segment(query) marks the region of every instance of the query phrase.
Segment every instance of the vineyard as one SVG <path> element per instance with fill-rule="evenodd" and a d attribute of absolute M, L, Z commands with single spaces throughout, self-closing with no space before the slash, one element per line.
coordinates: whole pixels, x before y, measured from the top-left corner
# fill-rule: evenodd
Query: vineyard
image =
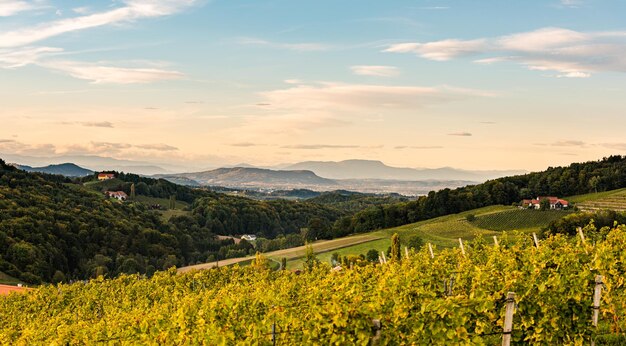
<path fill-rule="evenodd" d="M 230 267 L 178 274 L 173 270 L 157 273 L 154 277 L 124 276 L 110 280 L 101 278 L 83 283 L 44 286 L 25 294 L 13 294 L 0 300 L 0 344 L 142 344 L 273 345 L 314 344 L 353 345 L 444 344 L 477 345 L 493 345 L 501 343 L 507 293 L 516 292 L 511 338 L 513 344 L 576 345 L 589 344 L 593 338 L 597 345 L 610 344 L 618 345 L 626 342 L 626 293 L 624 276 L 626 269 L 626 227 L 621 226 L 596 239 L 588 229 L 586 244 L 580 239 L 557 236 L 541 240 L 537 248 L 529 236 L 499 236 L 497 245 L 480 237 L 465 245 L 463 254 L 459 248 L 435 250 L 432 259 L 428 248 L 409 253 L 409 257 L 383 264 L 358 266 L 335 271 L 322 264 L 299 275 L 288 271 L 272 271 L 258 266 Z M 599 311 L 599 328 L 592 326 L 593 299 L 596 275 L 604 276 Z"/>
<path fill-rule="evenodd" d="M 571 212 L 556 210 L 544 210 L 546 211 L 523 209 L 514 209 L 512 210 L 489 214 L 482 216 L 478 216 L 472 223 L 478 227 L 485 229 L 500 231 L 509 230 L 521 230 L 544 227 L 552 222 L 561 218 L 569 214 Z"/>

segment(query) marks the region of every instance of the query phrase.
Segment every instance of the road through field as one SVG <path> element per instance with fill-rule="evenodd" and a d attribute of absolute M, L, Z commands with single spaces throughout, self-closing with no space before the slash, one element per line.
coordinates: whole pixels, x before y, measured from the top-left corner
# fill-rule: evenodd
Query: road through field
<path fill-rule="evenodd" d="M 311 244 L 315 253 L 321 253 L 368 242 L 380 239 L 382 237 L 365 234 L 366 235 L 358 235 L 344 238 L 329 240 L 318 241 Z M 178 269 L 179 272 L 185 272 L 196 269 L 209 269 L 218 266 L 226 266 L 250 260 L 254 258 L 254 256 L 228 259 L 217 262 L 212 262 L 183 267 Z M 279 259 L 283 257 L 290 259 L 298 258 L 304 256 L 306 251 L 306 246 L 300 246 L 298 247 L 269 252 L 264 254 L 267 258 Z"/>

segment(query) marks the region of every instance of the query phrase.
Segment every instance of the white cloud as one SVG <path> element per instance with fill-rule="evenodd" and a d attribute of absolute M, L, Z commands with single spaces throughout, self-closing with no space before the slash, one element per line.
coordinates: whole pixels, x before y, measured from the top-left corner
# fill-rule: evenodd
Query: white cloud
<path fill-rule="evenodd" d="M 287 43 L 273 42 L 265 40 L 254 38 L 242 38 L 238 39 L 239 44 L 248 45 L 253 45 L 264 46 L 281 49 L 289 50 L 301 52 L 322 51 L 326 51 L 332 49 L 332 46 L 326 44 L 320 43 L 309 42 L 299 43 Z"/>
<path fill-rule="evenodd" d="M 385 49 L 384 52 L 403 53 L 414 53 L 431 60 L 444 61 L 452 59 L 457 57 L 471 55 L 478 53 L 487 48 L 486 41 L 482 39 L 476 40 L 469 40 L 467 41 L 452 39 L 425 43 L 404 43 L 394 44 Z"/>
<path fill-rule="evenodd" d="M 449 39 L 425 43 L 411 42 L 390 45 L 384 52 L 405 53 L 413 53 L 423 58 L 439 61 L 444 61 L 467 56 L 480 56 L 473 62 L 484 64 L 490 64 L 508 61 L 516 62 L 532 70 L 557 72 L 556 77 L 579 78 L 585 78 L 590 77 L 592 73 L 601 71 L 626 72 L 626 55 L 622 53 L 626 50 L 626 31 L 600 32 L 581 32 L 560 28 L 549 27 L 528 32 L 524 32 L 493 38 L 481 38 L 473 40 L 465 40 Z"/>
<path fill-rule="evenodd" d="M 304 110 L 354 110 L 380 108 L 403 109 L 413 109 L 435 104 L 453 101 L 473 96 L 492 96 L 492 94 L 478 90 L 462 89 L 443 86 L 437 87 L 393 86 L 361 84 L 319 83 L 315 85 L 298 85 L 287 88 L 265 92 L 260 94 L 273 109 Z"/>
<path fill-rule="evenodd" d="M 170 15 L 180 11 L 194 4 L 195 0 L 131 0 L 125 2 L 125 6 L 112 9 L 108 11 L 54 21 L 26 28 L 10 31 L 6 31 L 0 34 L 0 47 L 4 48 L 17 47 L 27 45 L 66 33 L 88 29 L 123 22 L 130 22 L 138 19 Z"/>
<path fill-rule="evenodd" d="M 397 76 L 398 72 L 397 68 L 393 66 L 368 65 L 357 65 L 350 67 L 353 73 L 357 75 L 373 76 L 382 77 L 386 77 Z"/>
<path fill-rule="evenodd" d="M 51 54 L 62 52 L 63 50 L 59 48 L 49 47 L 22 47 L 24 48 L 12 49 L 11 50 L 5 49 L 0 49 L 0 68 L 15 68 L 37 63 L 41 57 Z"/>
<path fill-rule="evenodd" d="M 4 0 L 0 0 L 0 17 L 7 17 L 15 15 L 22 12 L 35 9 L 37 6 L 34 4 L 26 1 Z"/>
<path fill-rule="evenodd" d="M 53 62 L 39 63 L 39 65 L 55 70 L 63 72 L 75 78 L 92 81 L 91 82 L 97 84 L 124 84 L 147 83 L 163 80 L 174 80 L 183 78 L 185 75 L 177 71 L 173 71 L 155 68 L 133 68 L 110 66 L 105 66 L 98 64 L 94 64 L 71 61 L 55 61 Z"/>

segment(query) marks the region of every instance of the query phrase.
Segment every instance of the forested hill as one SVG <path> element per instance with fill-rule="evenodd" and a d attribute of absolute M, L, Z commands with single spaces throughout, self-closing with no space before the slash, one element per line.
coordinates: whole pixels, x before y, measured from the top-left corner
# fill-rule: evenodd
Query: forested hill
<path fill-rule="evenodd" d="M 73 279 L 83 279 L 100 275 L 115 276 L 121 273 L 144 273 L 149 275 L 158 270 L 233 257 L 239 257 L 254 253 L 252 245 L 244 241 L 235 245 L 231 239 L 219 240 L 217 234 L 234 235 L 252 233 L 269 238 L 284 237 L 291 234 L 291 245 L 301 245 L 306 237 L 330 237 L 331 226 L 343 213 L 335 209 L 315 204 L 283 201 L 263 202 L 178 186 L 169 182 L 130 175 L 119 174 L 113 183 L 125 189 L 135 182 L 137 195 L 146 194 L 153 197 L 167 197 L 171 194 L 191 202 L 190 209 L 183 214 L 164 221 L 158 211 L 150 210 L 147 204 L 133 201 L 123 202 L 106 198 L 100 190 L 94 190 L 64 176 L 26 172 L 7 165 L 0 159 L 0 271 L 29 283 L 67 281 Z M 312 228 L 304 237 L 300 236 L 301 228 Z M 273 245 L 286 247 L 287 241 L 283 240 Z"/>
<path fill-rule="evenodd" d="M 444 189 L 437 192 L 432 192 L 418 200 L 371 207 L 352 216 L 344 217 L 337 222 L 337 227 L 350 233 L 355 232 L 362 232 L 382 228 L 398 226 L 436 217 L 460 212 L 491 205 L 510 205 L 525 199 L 551 195 L 561 197 L 569 196 L 597 191 L 604 191 L 626 187 L 626 156 L 611 156 L 601 160 L 582 163 L 575 163 L 565 167 L 556 167 L 550 168 L 545 171 L 516 176 L 500 178 L 480 184 L 454 189 Z"/>

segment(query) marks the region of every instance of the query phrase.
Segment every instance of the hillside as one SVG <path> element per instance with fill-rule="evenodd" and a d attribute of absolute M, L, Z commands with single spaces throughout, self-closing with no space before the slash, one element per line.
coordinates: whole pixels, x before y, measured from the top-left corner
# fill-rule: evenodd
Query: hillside
<path fill-rule="evenodd" d="M 609 210 L 622 211 L 626 211 L 626 189 L 617 189 L 619 190 L 614 190 L 577 196 L 570 198 L 571 202 L 574 202 L 579 209 L 585 211 Z"/>
<path fill-rule="evenodd" d="M 101 278 L 84 283 L 42 287 L 32 292 L 0 299 L 0 341 L 4 344 L 127 344 L 184 344 L 325 345 L 403 345 L 494 345 L 502 343 L 506 305 L 514 309 L 513 327 L 510 335 L 514 344 L 581 345 L 595 341 L 597 345 L 622 345 L 626 339 L 621 331 L 626 327 L 622 312 L 626 310 L 626 287 L 623 283 L 625 227 L 617 227 L 594 245 L 583 245 L 575 238 L 553 237 L 541 240 L 540 248 L 535 248 L 529 236 L 523 239 L 502 239 L 499 247 L 479 242 L 467 244 L 465 256 L 457 249 L 436 250 L 432 259 L 426 248 L 382 265 L 361 260 L 338 271 L 332 271 L 328 265 L 314 265 L 299 274 L 288 271 L 269 271 L 262 256 L 254 265 L 180 274 L 174 271 L 162 272 L 148 279 L 135 275 L 109 280 Z M 595 277 L 599 272 L 603 275 L 598 328 L 591 323 Z M 516 293 L 512 301 L 507 301 L 508 292 Z M 373 320 L 380 321 L 380 328 L 373 328 Z"/>
<path fill-rule="evenodd" d="M 611 156 L 601 160 L 582 163 L 574 163 L 565 167 L 552 167 L 542 172 L 537 172 L 518 176 L 506 177 L 488 181 L 482 184 L 467 186 L 455 189 L 444 189 L 436 192 L 432 191 L 428 195 L 413 201 L 403 202 L 381 206 L 377 208 L 372 207 L 338 221 L 348 233 L 359 233 L 398 226 L 493 205 L 517 205 L 524 199 L 534 198 L 538 196 L 572 196 L 586 194 L 596 190 L 601 191 L 607 191 L 626 188 L 626 156 Z"/>
<path fill-rule="evenodd" d="M 219 240 L 217 234 L 240 234 L 251 233 L 270 238 L 280 237 L 274 244 L 288 244 L 280 240 L 291 234 L 299 241 L 288 243 L 295 247 L 305 240 L 299 235 L 302 228 L 310 228 L 309 237 L 332 237 L 332 226 L 335 220 L 344 214 L 336 209 L 315 204 L 284 201 L 262 202 L 179 186 L 163 180 L 157 180 L 130 174 L 116 173 L 118 178 L 100 182 L 92 175 L 73 181 L 58 175 L 24 172 L 0 161 L 0 271 L 18 280 L 30 283 L 66 281 L 106 275 L 112 277 L 125 273 L 140 273 L 150 275 L 156 270 L 210 261 L 216 258 L 242 257 L 254 252 L 252 246 L 245 241 L 235 245 L 231 239 Z M 124 202 L 106 198 L 102 192 L 111 189 L 120 189 L 130 193 L 131 184 L 135 184 L 137 196 L 135 200 Z M 176 196 L 177 208 L 190 209 L 184 213 L 151 210 L 150 206 L 168 201 L 170 196 Z"/>
<path fill-rule="evenodd" d="M 291 171 L 279 171 L 266 169 L 239 167 L 233 168 L 224 168 L 208 171 L 192 173 L 184 173 L 173 175 L 158 175 L 154 177 L 167 179 L 176 178 L 186 178 L 204 185 L 211 185 L 231 187 L 256 187 L 281 186 L 284 188 L 315 188 L 319 186 L 334 186 L 338 183 L 330 179 L 323 178 L 310 171 L 303 170 Z"/>
<path fill-rule="evenodd" d="M 93 174 L 93 171 L 83 168 L 75 164 L 71 163 L 65 163 L 61 164 L 54 164 L 46 166 L 40 167 L 32 167 L 24 165 L 14 165 L 19 169 L 29 172 L 37 172 L 51 174 L 57 174 L 70 177 L 80 177 L 87 176 Z"/>
<path fill-rule="evenodd" d="M 394 167 L 389 166 L 380 161 L 368 160 L 346 160 L 338 162 L 328 161 L 310 161 L 302 162 L 286 166 L 284 169 L 295 170 L 310 170 L 321 176 L 333 179 L 373 179 L 414 181 L 425 180 L 460 180 L 480 182 L 490 179 L 511 175 L 516 175 L 526 173 L 525 171 L 473 171 L 463 170 L 447 167 L 432 169 L 421 169 Z"/>
<path fill-rule="evenodd" d="M 449 215 L 402 226 L 366 233 L 362 236 L 369 236 L 373 240 L 369 242 L 360 242 L 331 251 L 316 251 L 321 262 L 329 263 L 332 253 L 336 253 L 342 256 L 351 255 L 365 255 L 369 250 L 374 249 L 378 251 L 387 251 L 391 243 L 390 239 L 393 234 L 398 233 L 402 243 L 406 245 L 411 238 L 417 236 L 425 243 L 430 243 L 439 248 L 459 247 L 459 237 L 468 242 L 478 237 L 483 237 L 490 241 L 492 236 L 501 236 L 503 231 L 517 231 L 527 234 L 534 232 L 539 233 L 541 229 L 547 226 L 553 221 L 571 214 L 571 211 L 553 211 L 521 210 L 515 207 L 499 206 L 490 206 L 457 214 Z M 288 263 L 288 268 L 303 268 L 302 252 L 299 257 Z M 275 260 L 281 259 L 272 252 L 266 255 Z M 471 222 L 466 218 L 471 214 L 476 218 Z M 337 240 L 346 239 L 346 245 L 351 237 L 335 239 Z"/>

